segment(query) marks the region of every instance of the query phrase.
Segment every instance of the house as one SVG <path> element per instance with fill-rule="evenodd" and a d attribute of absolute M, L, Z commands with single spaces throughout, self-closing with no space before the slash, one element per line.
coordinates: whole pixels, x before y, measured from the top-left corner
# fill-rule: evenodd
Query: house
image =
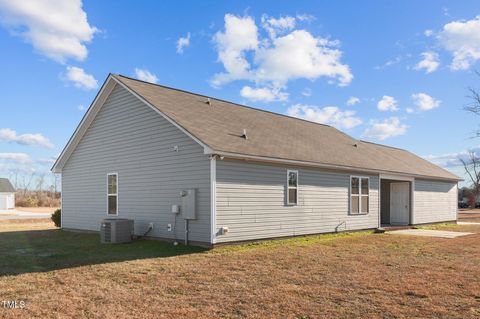
<path fill-rule="evenodd" d="M 67 229 L 98 231 L 102 219 L 110 217 L 134 219 L 136 234 L 166 239 L 189 240 L 193 244 L 213 244 L 266 238 L 378 228 L 383 224 L 406 225 L 452 221 L 457 219 L 457 184 L 459 177 L 405 150 L 357 140 L 332 127 L 244 106 L 221 100 L 111 74 L 106 80 L 89 109 L 52 168 L 53 172 L 62 174 L 62 228 Z"/>
<path fill-rule="evenodd" d="M 15 190 L 8 178 L 0 178 L 0 210 L 13 209 L 15 208 Z"/>

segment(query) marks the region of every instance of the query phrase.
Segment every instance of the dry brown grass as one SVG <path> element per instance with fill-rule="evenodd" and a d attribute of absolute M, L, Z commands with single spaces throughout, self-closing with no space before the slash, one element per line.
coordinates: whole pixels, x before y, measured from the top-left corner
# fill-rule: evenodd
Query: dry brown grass
<path fill-rule="evenodd" d="M 153 318 L 412 318 L 479 318 L 480 311 L 480 226 L 468 226 L 469 231 L 475 230 L 477 234 L 453 239 L 428 238 L 360 233 L 336 236 L 327 235 L 218 248 L 210 251 L 171 257 L 141 259 L 90 265 L 44 272 L 28 272 L 18 275 L 0 277 L 0 300 L 26 300 L 27 309 L 5 310 L 0 308 L 0 317 L 11 318 L 26 317 Z M 33 241 L 37 235 L 25 233 L 24 237 L 33 236 Z M 449 226 L 463 231 L 463 226 Z"/>

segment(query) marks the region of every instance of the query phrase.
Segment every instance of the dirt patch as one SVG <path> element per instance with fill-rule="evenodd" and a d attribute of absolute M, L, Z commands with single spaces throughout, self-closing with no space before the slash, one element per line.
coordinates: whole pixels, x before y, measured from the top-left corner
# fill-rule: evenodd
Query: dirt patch
<path fill-rule="evenodd" d="M 53 317 L 126 318 L 140 315 L 144 318 L 401 318 L 405 317 L 428 318 L 479 318 L 480 311 L 480 227 L 476 226 L 474 235 L 452 239 L 424 238 L 378 234 L 366 234 L 329 237 L 316 236 L 220 248 L 208 251 L 169 257 L 153 257 L 132 255 L 132 259 L 115 262 L 93 263 L 72 268 L 67 266 L 75 257 L 55 248 L 53 244 L 72 245 L 95 235 L 76 235 L 60 231 L 48 232 L 25 232 L 16 237 L 22 243 L 22 258 L 29 258 L 33 270 L 22 274 L 0 277 L 1 299 L 26 300 L 26 310 L 0 310 L 0 317 L 15 318 L 19 316 L 48 318 Z M 87 246 L 88 253 L 77 249 L 76 255 L 85 254 L 84 258 L 96 258 L 96 249 L 104 249 L 99 258 L 111 249 L 117 249 L 117 254 L 125 256 L 124 245 L 115 245 L 108 249 Z M 50 260 L 52 265 L 61 266 L 58 270 L 44 271 Z M 457 231 L 467 231 L 463 226 L 455 225 Z M 3 254 L 21 254 L 7 249 Z M 12 260 L 0 254 L 0 261 Z M 153 247 L 148 253 L 157 253 Z"/>

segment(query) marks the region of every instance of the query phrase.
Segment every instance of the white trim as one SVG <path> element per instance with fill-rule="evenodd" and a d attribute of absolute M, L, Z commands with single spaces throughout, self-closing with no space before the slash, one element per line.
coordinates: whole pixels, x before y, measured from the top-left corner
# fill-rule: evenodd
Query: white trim
<path fill-rule="evenodd" d="M 54 164 L 51 169 L 52 172 L 57 173 L 61 173 L 63 167 L 67 161 L 82 138 L 88 128 L 91 124 L 101 108 L 116 85 L 116 82 L 111 82 L 112 76 L 110 73 L 97 95 L 71 137 Z"/>
<path fill-rule="evenodd" d="M 210 159 L 210 185 L 211 189 L 210 190 L 211 194 L 210 198 L 211 206 L 211 243 L 214 244 L 216 243 L 216 204 L 217 206 L 216 197 L 216 188 L 217 190 L 216 183 L 216 158 L 217 157 L 213 156 Z"/>
<path fill-rule="evenodd" d="M 106 215 L 109 216 L 118 216 L 119 214 L 119 207 L 118 203 L 119 195 L 119 182 L 118 173 L 116 172 L 111 172 L 106 174 Z M 109 176 L 114 176 L 112 175 L 116 176 L 116 193 L 114 194 L 110 194 L 109 191 L 109 185 L 108 180 Z M 116 214 L 110 214 L 109 211 L 109 196 L 116 196 Z"/>
<path fill-rule="evenodd" d="M 286 179 L 287 177 L 286 186 L 286 205 L 289 206 L 297 206 L 299 201 L 299 174 L 298 170 L 287 169 L 287 174 Z M 289 176 L 290 172 L 292 172 L 296 174 L 296 187 L 290 187 L 289 184 Z M 289 193 L 289 189 L 291 188 L 296 190 L 296 203 L 290 202 Z"/>
<path fill-rule="evenodd" d="M 141 96 L 134 91 L 132 90 L 126 85 L 115 77 L 112 77 L 115 82 L 117 83 L 149 107 L 163 117 L 169 122 L 184 133 L 185 134 L 191 138 L 201 146 L 204 148 L 204 153 L 206 154 L 210 154 L 212 153 L 212 149 L 207 145 L 201 141 L 176 122 L 162 112 L 156 107 L 151 104 L 147 101 Z"/>
<path fill-rule="evenodd" d="M 392 176 L 403 176 L 407 177 L 411 179 L 418 178 L 430 180 L 447 181 L 459 181 L 456 179 L 451 179 L 438 177 L 419 175 L 415 174 L 401 175 L 394 175 L 398 173 L 376 169 L 368 169 L 357 167 L 346 166 L 313 162 L 294 160 L 285 159 L 262 156 L 248 155 L 244 154 L 221 151 L 210 150 L 212 151 L 204 154 L 215 154 L 233 159 L 237 159 L 241 160 L 250 161 L 248 160 L 267 163 L 289 164 L 305 166 L 306 167 L 312 167 L 330 169 L 343 171 L 352 172 L 368 173 L 373 175 L 377 175 L 385 173 L 389 176 L 388 174 L 394 174 Z"/>
<path fill-rule="evenodd" d="M 411 186 L 410 195 L 410 224 L 413 225 L 415 224 L 415 183 L 415 179 L 414 179 L 410 181 L 410 188 Z"/>
<path fill-rule="evenodd" d="M 379 178 L 382 179 L 394 180 L 405 181 L 410 181 L 410 182 L 414 181 L 414 177 L 411 177 L 406 175 L 388 174 L 380 174 Z"/>
<path fill-rule="evenodd" d="M 351 175 L 350 177 L 349 192 L 349 215 L 354 216 L 362 215 L 366 215 L 370 214 L 371 209 L 370 192 L 371 192 L 370 185 L 370 177 L 368 176 L 356 175 Z M 352 213 L 352 196 L 358 196 L 359 200 L 359 212 L 357 213 Z M 358 178 L 359 180 L 359 193 L 354 195 L 352 193 L 352 178 Z M 362 212 L 362 209 L 361 198 L 368 196 L 368 212 Z M 362 179 L 367 179 L 367 181 L 368 195 L 362 195 Z"/>

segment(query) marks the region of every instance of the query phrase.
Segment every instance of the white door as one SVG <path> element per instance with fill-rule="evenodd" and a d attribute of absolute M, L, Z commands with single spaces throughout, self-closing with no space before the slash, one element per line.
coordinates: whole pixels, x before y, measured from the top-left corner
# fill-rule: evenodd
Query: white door
<path fill-rule="evenodd" d="M 393 225 L 408 225 L 409 223 L 410 202 L 409 189 L 409 182 L 395 182 L 390 184 L 390 223 Z"/>
<path fill-rule="evenodd" d="M 12 194 L 8 195 L 7 200 L 7 209 L 14 209 L 15 207 L 15 196 L 12 192 Z"/>

